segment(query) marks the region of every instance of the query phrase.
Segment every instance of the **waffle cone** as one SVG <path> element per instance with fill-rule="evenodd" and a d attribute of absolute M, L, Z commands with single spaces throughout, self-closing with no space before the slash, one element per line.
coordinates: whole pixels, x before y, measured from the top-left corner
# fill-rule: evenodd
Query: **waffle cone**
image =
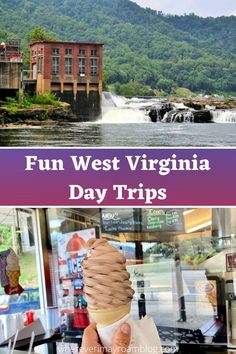
<path fill-rule="evenodd" d="M 92 319 L 97 325 L 98 328 L 101 328 L 106 327 L 118 321 L 128 314 L 130 313 L 131 303 L 130 301 L 128 304 L 120 306 L 115 308 L 103 309 L 90 309 L 88 308 L 89 313 Z"/>
<path fill-rule="evenodd" d="M 20 271 L 7 271 L 6 273 L 9 279 L 10 288 L 11 287 L 16 287 L 19 283 L 19 281 Z"/>

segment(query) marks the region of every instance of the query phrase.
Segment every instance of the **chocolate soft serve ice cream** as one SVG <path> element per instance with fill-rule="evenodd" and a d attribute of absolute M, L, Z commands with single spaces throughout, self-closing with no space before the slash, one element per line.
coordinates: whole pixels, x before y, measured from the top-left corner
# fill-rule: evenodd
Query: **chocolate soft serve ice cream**
<path fill-rule="evenodd" d="M 88 242 L 89 253 L 87 258 L 83 262 L 84 291 L 86 300 L 88 304 L 88 310 L 92 319 L 96 322 L 99 327 L 105 327 L 119 320 L 129 313 L 130 311 L 131 302 L 134 292 L 131 286 L 130 275 L 127 271 L 125 266 L 126 260 L 124 256 L 104 239 L 90 239 Z"/>
<path fill-rule="evenodd" d="M 131 339 L 129 349 L 130 354 L 137 354 L 137 348 L 144 348 L 142 354 L 151 354 L 147 348 L 155 348 L 155 353 L 160 354 L 162 353 L 161 343 L 154 320 L 146 316 L 146 317 L 140 320 L 135 321 L 130 313 L 131 302 L 134 292 L 131 286 L 130 276 L 126 269 L 125 265 L 126 261 L 124 256 L 104 239 L 90 239 L 88 242 L 88 256 L 83 262 L 84 291 L 86 299 L 88 303 L 88 310 L 92 319 L 97 325 L 97 331 L 101 342 L 104 347 L 112 350 L 112 339 L 115 332 L 122 323 L 128 323 L 131 328 Z"/>

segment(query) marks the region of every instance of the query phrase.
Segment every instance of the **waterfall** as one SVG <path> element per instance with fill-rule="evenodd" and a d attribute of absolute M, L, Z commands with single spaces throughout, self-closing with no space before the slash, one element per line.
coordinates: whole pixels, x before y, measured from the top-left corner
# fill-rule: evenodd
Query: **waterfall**
<path fill-rule="evenodd" d="M 173 105 L 175 108 L 180 110 L 181 108 L 181 110 L 186 109 L 187 109 L 189 108 L 182 103 L 178 103 L 174 102 Z"/>
<path fill-rule="evenodd" d="M 213 122 L 216 123 L 235 123 L 236 121 L 236 110 L 213 110 L 215 111 L 211 111 L 212 119 Z"/>
<path fill-rule="evenodd" d="M 194 116 L 192 112 L 190 111 L 184 111 L 172 110 L 174 111 L 167 112 L 164 116 L 162 120 L 163 123 L 193 123 L 194 121 Z"/>
<path fill-rule="evenodd" d="M 103 92 L 103 97 L 102 106 L 105 107 L 121 107 L 125 105 L 127 101 L 127 99 L 125 97 L 116 95 L 109 92 Z"/>
<path fill-rule="evenodd" d="M 109 92 L 103 92 L 102 117 L 99 123 L 113 124 L 114 123 L 147 123 L 151 122 L 164 123 L 236 123 L 236 109 L 232 110 L 224 110 L 222 109 L 216 110 L 214 106 L 207 105 L 208 110 L 195 110 L 186 106 L 182 103 L 170 102 L 156 97 L 142 98 L 135 97 L 131 98 L 128 98 L 116 95 Z"/>
<path fill-rule="evenodd" d="M 124 97 L 113 94 L 109 92 L 103 92 L 102 119 L 98 122 L 107 124 L 124 123 L 147 123 L 152 121 L 145 110 L 145 106 L 150 105 L 150 100 L 144 100 L 136 98 L 128 99 Z"/>
<path fill-rule="evenodd" d="M 100 123 L 114 124 L 115 123 L 147 123 L 151 122 L 151 121 L 150 117 L 146 115 L 144 111 L 138 109 L 122 108 L 114 108 L 104 114 Z"/>

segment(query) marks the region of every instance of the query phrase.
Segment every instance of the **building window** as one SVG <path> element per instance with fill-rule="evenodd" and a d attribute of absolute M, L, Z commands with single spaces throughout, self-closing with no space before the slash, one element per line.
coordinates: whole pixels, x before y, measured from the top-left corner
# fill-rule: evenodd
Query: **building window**
<path fill-rule="evenodd" d="M 98 60 L 96 59 L 91 59 L 91 74 L 92 76 L 96 76 L 98 73 Z"/>
<path fill-rule="evenodd" d="M 70 48 L 66 48 L 65 51 L 65 55 L 72 55 L 72 49 Z"/>
<path fill-rule="evenodd" d="M 52 74 L 54 75 L 58 75 L 59 73 L 59 58 L 57 57 L 53 57 L 52 60 Z"/>
<path fill-rule="evenodd" d="M 81 75 L 85 75 L 86 66 L 86 62 L 84 58 L 80 58 L 79 61 L 79 74 Z"/>
<path fill-rule="evenodd" d="M 59 55 L 60 51 L 59 48 L 52 48 L 52 54 L 55 55 Z"/>
<path fill-rule="evenodd" d="M 97 50 L 91 50 L 91 56 L 97 56 Z"/>
<path fill-rule="evenodd" d="M 85 56 L 85 49 L 80 49 L 79 51 L 79 55 L 84 56 Z"/>
<path fill-rule="evenodd" d="M 65 73 L 67 74 L 71 74 L 72 72 L 72 58 L 65 58 Z"/>
<path fill-rule="evenodd" d="M 42 65 L 43 57 L 40 56 L 38 59 L 38 72 L 42 73 Z"/>

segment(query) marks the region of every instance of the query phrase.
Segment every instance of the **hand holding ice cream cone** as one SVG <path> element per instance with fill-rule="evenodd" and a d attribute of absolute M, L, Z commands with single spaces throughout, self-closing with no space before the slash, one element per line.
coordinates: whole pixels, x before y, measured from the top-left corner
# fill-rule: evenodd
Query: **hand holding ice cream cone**
<path fill-rule="evenodd" d="M 116 333 L 121 334 L 121 328 L 126 324 L 130 327 L 132 336 L 130 344 L 126 343 L 130 353 L 136 353 L 137 347 L 147 347 L 156 348 L 156 353 L 161 354 L 162 350 L 159 336 L 154 321 L 150 318 L 146 317 L 139 321 L 135 321 L 130 314 L 131 303 L 134 292 L 131 286 L 130 275 L 126 269 L 126 261 L 124 256 L 104 239 L 89 239 L 88 246 L 89 251 L 88 256 L 83 262 L 83 273 L 85 298 L 88 304 L 88 311 L 93 321 L 97 323 L 97 332 L 102 345 L 112 353 L 125 352 L 124 348 L 120 350 L 114 350 L 114 342 L 113 338 Z M 142 354 L 148 354 L 149 352 L 145 350 Z"/>
<path fill-rule="evenodd" d="M 103 349 L 100 343 L 98 334 L 96 330 L 96 324 L 92 322 L 86 329 L 83 336 L 83 339 L 79 354 L 86 354 L 92 347 L 92 352 L 95 354 L 99 354 L 107 352 L 106 351 L 104 347 Z M 125 323 L 116 330 L 112 339 L 112 350 L 111 354 L 115 354 L 124 353 L 122 354 L 127 353 L 131 338 L 131 329 L 129 325 Z"/>

